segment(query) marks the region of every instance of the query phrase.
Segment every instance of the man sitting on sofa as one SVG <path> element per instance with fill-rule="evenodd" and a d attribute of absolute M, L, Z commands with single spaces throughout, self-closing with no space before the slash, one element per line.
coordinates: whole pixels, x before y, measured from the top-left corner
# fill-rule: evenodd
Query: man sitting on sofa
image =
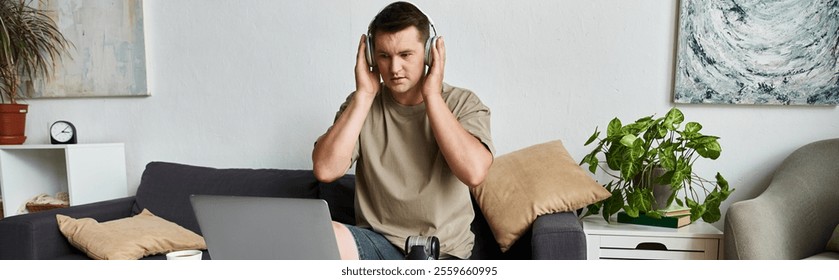
<path fill-rule="evenodd" d="M 356 163 L 356 207 L 357 225 L 333 224 L 341 256 L 345 259 L 404 259 L 403 247 L 408 236 L 415 235 L 439 237 L 441 258 L 469 259 L 474 241 L 470 226 L 474 216 L 468 187 L 475 187 L 483 181 L 493 160 L 494 149 L 491 141 L 489 109 L 470 91 L 443 83 L 445 60 L 445 48 L 443 38 L 434 39 L 437 33 L 427 16 L 411 3 L 397 2 L 387 6 L 373 19 L 368 29 L 371 45 L 367 45 L 367 35 L 362 35 L 357 54 L 355 72 L 356 89 L 341 106 L 331 127 L 316 141 L 313 153 L 313 167 L 316 178 L 323 182 L 331 182 L 342 176 Z M 429 68 L 425 74 L 425 57 L 431 56 Z M 372 66 L 368 64 L 367 48 L 371 49 Z"/>

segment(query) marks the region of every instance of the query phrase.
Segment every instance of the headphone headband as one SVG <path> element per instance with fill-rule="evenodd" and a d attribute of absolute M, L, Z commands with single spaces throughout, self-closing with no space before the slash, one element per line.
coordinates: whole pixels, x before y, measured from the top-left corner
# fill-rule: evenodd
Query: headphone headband
<path fill-rule="evenodd" d="M 431 49 L 436 43 L 438 36 L 435 26 L 432 19 L 416 5 L 410 2 L 404 1 L 398 1 L 390 4 L 381 9 L 371 21 L 368 25 L 366 45 L 366 57 L 368 64 L 371 68 L 375 68 L 374 62 L 373 45 L 374 40 L 372 39 L 373 35 L 372 24 L 383 11 L 395 3 L 403 3 L 411 5 L 419 11 L 428 20 L 429 28 L 429 35 L 425 43 L 424 64 L 429 66 L 432 64 Z"/>

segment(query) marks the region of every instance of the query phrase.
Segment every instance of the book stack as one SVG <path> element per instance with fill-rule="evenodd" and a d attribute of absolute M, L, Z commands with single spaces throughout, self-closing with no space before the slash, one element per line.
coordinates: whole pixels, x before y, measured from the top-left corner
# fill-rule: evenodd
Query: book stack
<path fill-rule="evenodd" d="M 620 223 L 626 223 L 642 225 L 665 227 L 674 228 L 679 228 L 691 224 L 690 215 L 690 209 L 686 207 L 671 206 L 665 210 L 661 218 L 659 219 L 647 216 L 642 213 L 637 217 L 632 217 L 622 211 L 618 213 L 617 220 Z"/>

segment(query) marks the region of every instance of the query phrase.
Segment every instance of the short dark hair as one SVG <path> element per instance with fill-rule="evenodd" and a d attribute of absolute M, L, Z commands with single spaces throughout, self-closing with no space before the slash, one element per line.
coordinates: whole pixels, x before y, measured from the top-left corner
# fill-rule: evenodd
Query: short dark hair
<path fill-rule="evenodd" d="M 394 33 L 405 29 L 412 26 L 416 27 L 419 31 L 420 35 L 420 42 L 424 42 L 429 38 L 430 34 L 429 25 L 430 27 L 430 21 L 426 15 L 418 8 L 412 4 L 407 2 L 394 2 L 385 7 L 382 11 L 377 14 L 368 27 L 368 33 L 371 38 L 370 42 L 375 42 L 375 38 L 376 32 L 381 31 L 390 33 Z"/>

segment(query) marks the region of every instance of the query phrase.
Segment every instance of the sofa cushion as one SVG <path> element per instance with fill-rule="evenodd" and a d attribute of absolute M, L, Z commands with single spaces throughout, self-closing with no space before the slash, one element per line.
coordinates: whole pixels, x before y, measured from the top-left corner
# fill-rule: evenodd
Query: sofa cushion
<path fill-rule="evenodd" d="M 536 218 L 544 214 L 573 211 L 609 197 L 610 193 L 591 178 L 568 153 L 559 140 L 536 145 L 500 156 L 495 159 L 484 182 L 471 190 L 486 219 L 502 252 L 506 251 L 529 229 Z"/>
<path fill-rule="evenodd" d="M 178 225 L 156 216 L 146 209 L 136 216 L 100 223 L 91 218 L 74 219 L 68 216 L 57 214 L 56 218 L 59 229 L 72 245 L 84 252 L 93 259 L 106 260 L 134 260 L 146 256 L 180 250 L 197 249 L 206 249 L 206 244 L 202 237 Z"/>
<path fill-rule="evenodd" d="M 163 162 L 151 162 L 145 168 L 136 196 L 136 201 L 132 210 L 134 214 L 140 213 L 142 209 L 148 209 L 158 216 L 199 234 L 201 233 L 189 200 L 190 195 L 197 194 L 242 196 L 288 197 L 293 198 L 318 198 L 318 184 L 311 170 L 246 169 L 221 169 Z"/>

